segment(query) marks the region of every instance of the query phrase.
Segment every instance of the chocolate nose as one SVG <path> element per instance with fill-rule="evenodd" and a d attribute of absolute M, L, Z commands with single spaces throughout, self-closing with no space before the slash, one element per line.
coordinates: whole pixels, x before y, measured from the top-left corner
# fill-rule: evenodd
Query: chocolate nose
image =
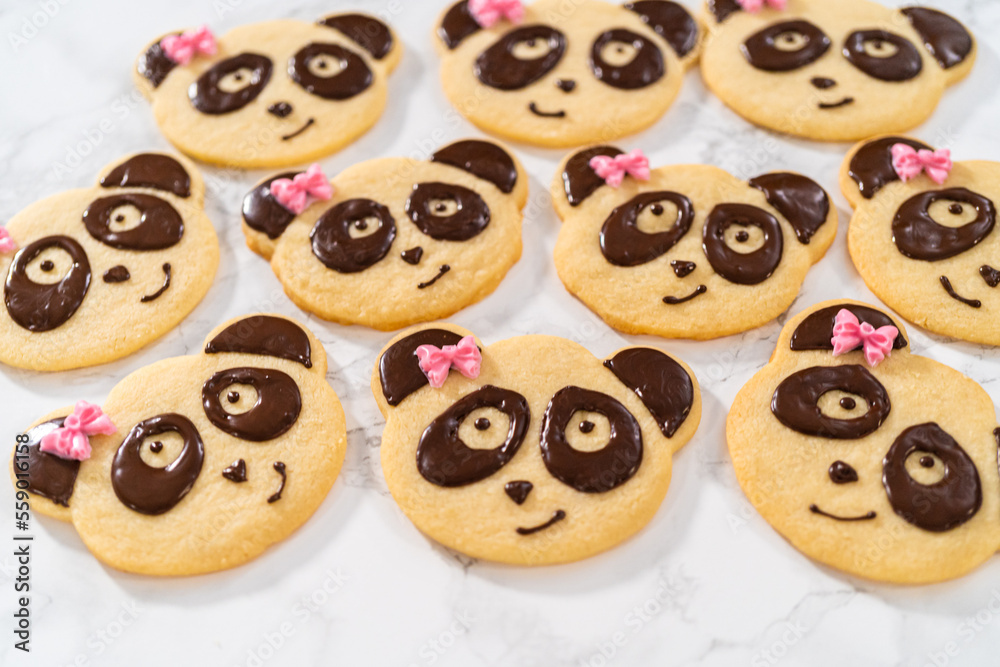
<path fill-rule="evenodd" d="M 293 106 L 286 102 L 278 102 L 268 107 L 268 112 L 279 118 L 283 118 L 291 114 L 293 110 Z"/>
<path fill-rule="evenodd" d="M 833 87 L 837 85 L 836 81 L 829 78 L 819 77 L 811 79 L 812 85 L 819 89 L 828 89 Z"/>
<path fill-rule="evenodd" d="M 556 86 L 560 88 L 563 92 L 568 93 L 572 92 L 575 88 L 577 84 L 575 80 L 567 79 L 560 79 L 556 81 Z"/>
<path fill-rule="evenodd" d="M 504 488 L 506 493 L 516 504 L 520 505 L 524 503 L 527 497 L 533 488 L 533 483 L 526 481 L 513 481 L 507 483 Z"/>

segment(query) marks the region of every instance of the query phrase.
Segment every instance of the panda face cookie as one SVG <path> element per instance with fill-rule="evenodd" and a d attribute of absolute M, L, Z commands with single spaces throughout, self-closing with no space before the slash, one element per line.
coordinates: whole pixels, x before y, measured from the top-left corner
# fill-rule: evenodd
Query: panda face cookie
<path fill-rule="evenodd" d="M 421 346 L 460 347 L 468 332 L 451 324 L 418 328 L 399 335 L 382 351 L 372 377 L 372 390 L 387 421 L 380 446 L 383 470 L 394 500 L 421 531 L 446 546 L 470 556 L 519 565 L 539 565 L 576 561 L 613 547 L 641 529 L 661 505 L 670 481 L 672 456 L 693 436 L 700 418 L 701 402 L 697 383 L 688 366 L 653 348 L 625 348 L 603 362 L 580 346 L 565 339 L 537 335 L 514 338 L 486 346 L 467 338 L 468 349 L 481 348 L 481 368 L 474 379 L 453 370 L 438 389 L 430 385 L 417 354 Z"/>
<path fill-rule="evenodd" d="M 186 159 L 159 153 L 144 153 L 128 156 L 103 170 L 97 186 L 63 192 L 32 204 L 12 218 L 4 229 L 21 248 L 14 253 L 0 253 L 0 275 L 4 275 L 3 304 L 0 308 L 0 363 L 36 370 L 56 371 L 98 365 L 129 355 L 172 329 L 202 300 L 213 280 L 220 256 L 215 230 L 204 212 L 204 183 L 197 169 Z M 127 325 L 129 336 L 122 335 L 122 327 Z"/>
<path fill-rule="evenodd" d="M 841 188 L 855 210 L 849 227 L 848 242 L 851 258 L 871 291 L 907 319 L 934 332 L 976 342 L 1000 346 L 1000 327 L 996 326 L 1000 306 L 1000 230 L 996 230 L 997 204 L 1000 200 L 1000 163 L 985 161 L 956 162 L 940 184 L 924 173 L 904 182 L 894 169 L 893 146 L 901 145 L 915 151 L 931 151 L 932 147 L 908 137 L 886 136 L 861 143 L 848 154 L 841 171 Z"/>
<path fill-rule="evenodd" d="M 937 362 L 911 354 L 901 321 L 875 308 L 854 301 L 832 301 L 816 305 L 791 319 L 783 330 L 771 361 L 738 393 L 727 419 L 728 446 L 740 485 L 763 517 L 801 552 L 832 567 L 867 578 L 899 583 L 929 583 L 961 576 L 989 559 L 1000 547 L 1000 481 L 997 456 L 1000 434 L 992 400 L 976 382 Z M 853 340 L 846 345 L 852 349 L 834 357 L 835 322 L 844 308 L 862 329 L 879 330 L 863 349 Z M 873 343 L 889 356 L 872 368 L 866 357 Z"/>
<path fill-rule="evenodd" d="M 243 207 L 243 227 L 249 247 L 269 261 L 289 297 L 300 307 L 328 320 L 389 330 L 450 315 L 490 294 L 521 255 L 521 211 L 527 198 L 527 179 L 517 160 L 502 147 L 488 142 L 468 140 L 443 147 L 426 163 L 406 158 L 383 158 L 355 165 L 333 179 L 333 199 L 311 203 L 299 216 L 284 207 L 272 193 L 271 184 L 277 179 L 295 179 L 296 172 L 281 174 L 262 182 L 246 196 Z"/>
<path fill-rule="evenodd" d="M 702 60 L 702 72 L 707 85 L 724 103 L 753 123 L 781 132 L 824 141 L 857 140 L 880 133 L 905 131 L 927 120 L 947 88 L 968 74 L 976 57 L 975 43 L 967 28 L 951 17 L 929 7 L 891 8 L 870 0 L 788 0 L 786 10 L 766 8 L 754 14 L 743 10 L 736 0 L 708 0 L 704 18 L 711 31 Z"/>
<path fill-rule="evenodd" d="M 138 87 L 150 99 L 157 124 L 166 137 L 183 152 L 205 162 L 244 168 L 280 167 L 300 163 L 331 154 L 354 141 L 374 125 L 386 105 L 388 77 L 400 60 L 403 48 L 389 27 L 375 18 L 361 14 L 333 14 L 313 24 L 292 20 L 278 20 L 238 27 L 218 38 L 214 52 L 198 51 L 185 65 L 170 58 L 161 38 L 145 48 L 137 61 L 133 77 Z"/>
<path fill-rule="evenodd" d="M 837 214 L 825 191 L 812 180 L 794 173 L 770 173 L 744 182 L 715 167 L 706 165 L 674 165 L 653 170 L 645 181 L 627 175 L 618 189 L 606 184 L 590 164 L 596 157 L 622 158 L 620 149 L 601 145 L 576 153 L 564 160 L 551 188 L 556 210 L 563 222 L 554 253 L 557 270 L 566 288 L 612 326 L 627 333 L 706 339 L 742 332 L 766 324 L 792 305 L 810 267 L 822 258 L 836 235 Z"/>
<path fill-rule="evenodd" d="M 250 560 L 289 535 L 310 517 L 326 496 L 339 472 L 345 453 L 346 429 L 341 404 L 325 380 L 326 356 L 318 339 L 294 321 L 271 314 L 233 319 L 211 333 L 201 354 L 164 360 L 130 374 L 112 391 L 102 409 L 117 427 L 117 434 L 91 436 L 92 455 L 82 462 L 64 459 L 38 449 L 43 435 L 62 425 L 72 409 L 54 413 L 27 431 L 24 459 L 14 458 L 13 473 L 28 481 L 34 511 L 71 521 L 88 548 L 104 563 L 125 571 L 156 575 L 191 575 L 230 568 Z"/>
<path fill-rule="evenodd" d="M 443 59 L 441 76 L 445 92 L 454 107 L 480 128 L 505 138 L 542 146 L 565 147 L 612 139 L 637 132 L 655 123 L 672 104 L 680 89 L 686 68 L 696 61 L 700 48 L 700 26 L 680 4 L 664 0 L 644 0 L 621 5 L 593 0 L 539 0 L 525 7 L 523 20 L 515 24 L 505 19 L 484 29 L 469 10 L 470 2 L 464 0 L 447 9 L 438 23 L 436 43 Z"/>

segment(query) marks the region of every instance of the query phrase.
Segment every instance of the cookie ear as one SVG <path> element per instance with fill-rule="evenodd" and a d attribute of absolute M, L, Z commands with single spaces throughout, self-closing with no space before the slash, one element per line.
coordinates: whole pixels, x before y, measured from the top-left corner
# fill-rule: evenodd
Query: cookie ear
<path fill-rule="evenodd" d="M 183 164 L 175 158 L 165 154 L 155 153 L 141 153 L 130 157 L 123 162 L 106 171 L 99 181 L 102 188 L 118 188 L 135 187 L 150 188 L 170 193 L 186 199 L 191 196 L 192 177 Z"/>
<path fill-rule="evenodd" d="M 901 10 L 921 37 L 928 51 L 945 70 L 950 70 L 969 60 L 974 54 L 974 41 L 971 34 L 965 26 L 953 17 L 934 9 L 923 7 L 909 7 Z"/>
<path fill-rule="evenodd" d="M 699 44 L 699 28 L 698 23 L 682 5 L 669 0 L 641 0 L 625 4 L 624 8 L 635 13 L 659 35 L 668 42 L 678 56 L 682 59 L 686 58 L 689 54 L 696 54 L 696 50 Z"/>
<path fill-rule="evenodd" d="M 448 50 L 454 50 L 468 37 L 480 31 L 481 27 L 472 15 L 468 8 L 469 0 L 462 0 L 451 7 L 444 13 L 437 29 L 437 34 Z"/>
<path fill-rule="evenodd" d="M 272 357 L 289 360 L 301 364 L 307 368 L 312 368 L 312 347 L 309 334 L 302 327 L 292 320 L 272 315 L 256 315 L 244 317 L 230 324 L 208 341 L 204 350 L 205 354 L 241 353 Z"/>
<path fill-rule="evenodd" d="M 363 48 L 376 60 L 381 60 L 391 53 L 395 45 L 395 37 L 389 26 L 373 16 L 359 13 L 331 15 L 319 20 L 318 24 L 336 30 Z"/>
<path fill-rule="evenodd" d="M 854 205 L 858 195 L 865 199 L 872 199 L 879 190 L 888 184 L 900 179 L 893 166 L 892 146 L 898 143 L 903 143 L 917 150 L 933 150 L 929 145 L 903 136 L 888 136 L 862 142 L 847 156 L 846 174 L 856 187 L 856 191 L 848 190 L 846 179 L 842 179 L 846 196 Z"/>
<path fill-rule="evenodd" d="M 170 59 L 160 45 L 163 38 L 169 35 L 178 35 L 182 32 L 174 32 L 163 36 L 151 44 L 141 53 L 136 62 L 136 70 L 138 75 L 145 84 L 142 91 L 148 96 L 159 87 L 169 74 L 178 64 Z"/>
<path fill-rule="evenodd" d="M 583 150 L 573 155 L 566 161 L 562 176 L 563 190 L 570 206 L 577 207 L 600 188 L 606 185 L 605 180 L 599 176 L 590 166 L 590 162 L 594 157 L 601 156 L 616 157 L 624 152 L 614 146 L 598 146 Z"/>
<path fill-rule="evenodd" d="M 244 198 L 242 208 L 242 216 L 244 221 L 251 229 L 263 233 L 272 241 L 280 237 L 297 216 L 280 204 L 271 194 L 270 186 L 273 181 L 280 179 L 292 179 L 302 172 L 286 172 L 271 177 L 258 184 Z"/>
<path fill-rule="evenodd" d="M 874 308 L 854 303 L 844 302 L 823 307 L 813 312 L 800 322 L 790 338 L 790 349 L 795 352 L 814 350 L 833 350 L 833 330 L 837 314 L 843 309 L 847 309 L 856 316 L 861 323 L 868 323 L 877 329 L 886 326 L 895 326 L 899 331 L 892 348 L 897 350 L 907 347 L 907 341 L 903 333 L 903 328 L 887 314 Z"/>
<path fill-rule="evenodd" d="M 420 367 L 415 350 L 422 345 L 433 345 L 440 348 L 446 345 L 458 345 L 463 335 L 447 329 L 427 328 L 401 338 L 386 349 L 379 359 L 378 371 L 382 394 L 389 405 L 394 407 L 399 405 L 403 400 L 429 383 L 428 379 Z"/>
<path fill-rule="evenodd" d="M 764 193 L 769 204 L 779 211 L 792 226 L 800 243 L 808 245 L 812 237 L 828 219 L 831 206 L 827 192 L 813 180 L 795 173 L 780 172 L 762 175 L 750 180 L 748 184 Z"/>
<path fill-rule="evenodd" d="M 672 437 L 688 417 L 694 403 L 695 391 L 694 382 L 685 368 L 671 357 L 653 348 L 636 347 L 623 349 L 603 363 L 626 387 L 634 391 L 653 416 L 666 438 Z"/>
<path fill-rule="evenodd" d="M 449 145 L 439 150 L 432 156 L 431 161 L 454 166 L 495 185 L 506 194 L 512 193 L 517 184 L 519 175 L 517 165 L 513 157 L 503 147 L 490 142 L 478 140 L 464 140 Z"/>
<path fill-rule="evenodd" d="M 715 19 L 717 23 L 722 23 L 732 14 L 736 12 L 742 11 L 742 6 L 735 0 L 707 0 L 708 9 Z"/>

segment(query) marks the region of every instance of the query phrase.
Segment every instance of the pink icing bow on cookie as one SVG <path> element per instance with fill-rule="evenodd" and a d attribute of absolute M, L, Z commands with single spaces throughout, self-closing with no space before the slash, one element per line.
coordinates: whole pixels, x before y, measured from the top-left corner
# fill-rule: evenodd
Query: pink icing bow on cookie
<path fill-rule="evenodd" d="M 91 448 L 88 436 L 95 435 L 110 435 L 116 433 L 117 429 L 108 416 L 103 413 L 100 407 L 84 401 L 78 401 L 73 413 L 65 418 L 63 425 L 43 437 L 40 443 L 40 450 L 64 459 L 85 460 L 91 456 Z"/>
<path fill-rule="evenodd" d="M 613 157 L 601 155 L 593 157 L 588 164 L 610 187 L 618 188 L 622 183 L 626 175 L 630 175 L 636 179 L 644 181 L 649 180 L 650 176 L 649 160 L 640 149 L 635 149 L 631 153 L 623 154 Z"/>
<path fill-rule="evenodd" d="M 297 215 L 302 213 L 314 200 L 330 200 L 333 194 L 333 188 L 318 163 L 314 163 L 304 172 L 298 174 L 291 179 L 284 178 L 273 181 L 270 185 L 270 192 L 284 208 Z"/>
<path fill-rule="evenodd" d="M 862 345 L 865 358 L 869 365 L 874 368 L 890 355 L 895 339 L 899 332 L 896 327 L 889 325 L 875 329 L 870 323 L 860 323 L 858 318 L 849 310 L 841 309 L 836 316 L 832 340 L 834 357 L 844 354 Z"/>
<path fill-rule="evenodd" d="M 479 376 L 481 365 L 481 354 L 472 335 L 461 338 L 457 345 L 446 345 L 441 348 L 431 345 L 421 345 L 415 351 L 419 361 L 419 367 L 427 377 L 430 384 L 433 388 L 441 388 L 445 382 L 451 368 L 455 368 L 463 375 L 468 378 L 473 379 Z"/>
<path fill-rule="evenodd" d="M 515 24 L 520 23 L 524 16 L 524 8 L 521 0 L 469 0 L 468 5 L 469 12 L 480 26 L 484 28 L 490 28 L 500 20 L 505 19 Z"/>
<path fill-rule="evenodd" d="M 943 184 L 953 167 L 953 163 L 950 157 L 950 150 L 944 149 L 933 151 L 925 149 L 917 150 L 907 144 L 897 143 L 891 147 L 893 169 L 904 183 L 918 176 L 924 171 L 936 184 Z"/>
<path fill-rule="evenodd" d="M 0 227 L 0 254 L 10 253 L 16 251 L 19 245 L 15 242 L 6 228 Z"/>
<path fill-rule="evenodd" d="M 755 13 L 761 10 L 765 5 L 777 10 L 785 10 L 787 6 L 787 0 L 737 0 L 742 9 L 751 13 Z"/>
<path fill-rule="evenodd" d="M 203 25 L 197 29 L 186 31 L 179 35 L 170 35 L 163 38 L 160 42 L 160 46 L 168 58 L 179 65 L 187 65 L 196 55 L 201 54 L 210 56 L 216 54 L 217 46 L 215 36 L 207 26 Z"/>

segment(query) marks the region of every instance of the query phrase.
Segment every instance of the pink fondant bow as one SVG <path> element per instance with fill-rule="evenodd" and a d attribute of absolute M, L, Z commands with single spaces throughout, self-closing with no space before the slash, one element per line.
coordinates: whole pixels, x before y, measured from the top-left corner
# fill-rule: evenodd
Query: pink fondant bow
<path fill-rule="evenodd" d="M 500 20 L 505 19 L 516 24 L 522 22 L 524 15 L 524 8 L 521 0 L 469 0 L 468 5 L 469 12 L 480 26 L 484 28 L 490 28 Z"/>
<path fill-rule="evenodd" d="M 19 245 L 15 242 L 6 228 L 0 227 L 0 254 L 2 254 L 16 251 Z"/>
<path fill-rule="evenodd" d="M 304 172 L 298 174 L 291 179 L 284 178 L 273 181 L 270 185 L 270 192 L 282 206 L 297 215 L 302 213 L 314 200 L 330 200 L 333 194 L 333 188 L 318 163 L 314 163 Z"/>
<path fill-rule="evenodd" d="M 834 357 L 844 354 L 862 345 L 865 358 L 869 365 L 874 368 L 890 355 L 895 339 L 899 332 L 896 327 L 889 325 L 875 329 L 870 323 L 860 323 L 858 318 L 850 311 L 846 309 L 841 309 L 836 316 L 832 340 Z"/>
<path fill-rule="evenodd" d="M 935 183 L 940 184 L 944 183 L 954 165 L 950 157 L 950 150 L 944 149 L 933 151 L 925 149 L 917 150 L 907 144 L 897 143 L 892 146 L 891 151 L 893 162 L 893 168 L 902 181 L 906 182 L 918 176 L 924 171 Z"/>
<path fill-rule="evenodd" d="M 203 25 L 197 29 L 186 31 L 179 35 L 168 35 L 161 40 L 160 46 L 169 59 L 178 64 L 186 66 L 196 55 L 201 54 L 210 56 L 216 54 L 217 46 L 215 36 L 207 26 Z"/>
<path fill-rule="evenodd" d="M 422 345 L 416 349 L 419 365 L 433 388 L 439 388 L 443 386 L 452 367 L 456 368 L 464 376 L 471 379 L 478 377 L 481 366 L 481 355 L 474 338 L 470 335 L 461 339 L 457 345 L 447 345 L 441 348 L 431 345 Z"/>
<path fill-rule="evenodd" d="M 787 0 L 737 0 L 742 9 L 751 13 L 755 13 L 761 10 L 765 5 L 777 10 L 785 10 L 787 5 Z"/>
<path fill-rule="evenodd" d="M 78 401 L 73 413 L 65 418 L 63 426 L 56 429 L 43 437 L 40 443 L 40 450 L 65 459 L 84 460 L 91 456 L 91 448 L 88 436 L 95 435 L 110 435 L 116 433 L 117 429 L 108 416 L 103 413 L 100 407 L 84 401 Z"/>
<path fill-rule="evenodd" d="M 635 149 L 631 153 L 623 154 L 613 157 L 601 155 L 593 157 L 588 164 L 610 187 L 618 188 L 622 183 L 626 174 L 643 181 L 649 180 L 650 174 L 649 161 L 640 149 Z"/>

